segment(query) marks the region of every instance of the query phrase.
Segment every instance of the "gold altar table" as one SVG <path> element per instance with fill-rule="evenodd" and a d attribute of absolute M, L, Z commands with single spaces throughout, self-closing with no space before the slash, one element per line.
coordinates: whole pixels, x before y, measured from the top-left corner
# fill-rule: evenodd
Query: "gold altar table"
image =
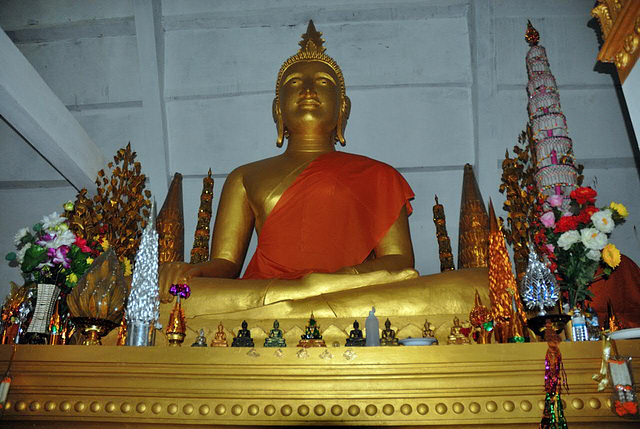
<path fill-rule="evenodd" d="M 536 427 L 542 415 L 545 343 L 416 347 L 356 348 L 335 347 L 307 349 L 309 357 L 299 357 L 299 347 L 284 347 L 281 354 L 272 348 L 256 347 L 253 353 L 247 348 L 197 348 L 89 346 L 16 346 L 11 371 L 13 381 L 0 427 L 25 427 L 175 427 L 181 425 L 205 425 L 212 427 L 227 425 L 257 426 L 266 425 L 356 425 L 518 428 Z M 562 396 L 566 402 L 565 414 L 571 427 L 615 428 L 634 426 L 632 422 L 615 417 L 608 407 L 610 390 L 598 393 L 591 376 L 599 370 L 601 359 L 601 342 L 560 344 L 571 392 Z M 640 339 L 617 342 L 619 353 L 633 356 L 636 374 L 640 368 Z M 14 346 L 0 346 L 0 370 L 6 371 Z"/>

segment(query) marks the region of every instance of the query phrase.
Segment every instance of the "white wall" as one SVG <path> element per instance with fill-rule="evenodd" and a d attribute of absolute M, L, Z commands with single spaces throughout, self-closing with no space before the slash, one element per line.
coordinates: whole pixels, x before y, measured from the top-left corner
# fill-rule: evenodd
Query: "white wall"
<path fill-rule="evenodd" d="M 416 194 L 411 224 L 418 269 L 425 275 L 439 270 L 432 210 L 434 193 L 445 207 L 453 249 L 457 253 L 457 229 L 463 164 L 474 163 L 485 202 L 491 197 L 498 209 L 505 198 L 498 192 L 504 148 L 512 148 L 527 120 L 524 57 L 528 47 L 523 39 L 527 17 L 538 28 L 560 88 L 561 99 L 577 157 L 585 165 L 587 185 L 597 179 L 602 205 L 611 199 L 627 204 L 631 213 L 628 223 L 613 234 L 616 245 L 640 262 L 640 245 L 631 228 L 640 221 L 638 173 L 611 77 L 593 71 L 598 48 L 596 34 L 587 25 L 593 1 L 457 0 L 385 2 L 359 1 L 275 1 L 164 1 L 162 3 L 164 38 L 164 100 L 166 107 L 169 170 L 182 172 L 184 177 L 185 250 L 191 249 L 202 179 L 210 166 L 216 175 L 215 194 L 216 203 L 226 174 L 240 164 L 278 154 L 270 111 L 276 75 L 282 62 L 293 53 L 310 17 L 326 40 L 327 52 L 342 66 L 353 107 L 347 131 L 347 151 L 363 154 L 388 162 L 403 172 Z M 145 135 L 144 109 L 139 62 L 140 47 L 136 38 L 133 1 L 0 1 L 0 25 L 7 33 L 108 157 L 131 140 L 134 151 Z M 75 194 L 73 188 L 63 186 L 60 175 L 7 127 L 0 123 L 0 254 L 12 250 L 12 235 L 19 228 L 56 209 Z M 17 270 L 1 265 L 0 277 L 17 278 Z M 146 162 L 140 152 L 143 171 L 159 168 Z"/>

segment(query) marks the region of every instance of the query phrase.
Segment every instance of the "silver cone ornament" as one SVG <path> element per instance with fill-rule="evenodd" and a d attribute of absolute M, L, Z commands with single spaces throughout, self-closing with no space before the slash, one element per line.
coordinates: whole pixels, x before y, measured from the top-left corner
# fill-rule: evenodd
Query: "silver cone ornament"
<path fill-rule="evenodd" d="M 536 252 L 532 244 L 530 242 L 529 249 L 528 267 L 521 282 L 521 297 L 528 309 L 540 308 L 538 315 L 542 316 L 546 315 L 545 307 L 553 307 L 559 298 L 558 287 L 554 276 L 546 265 L 540 261 Z"/>

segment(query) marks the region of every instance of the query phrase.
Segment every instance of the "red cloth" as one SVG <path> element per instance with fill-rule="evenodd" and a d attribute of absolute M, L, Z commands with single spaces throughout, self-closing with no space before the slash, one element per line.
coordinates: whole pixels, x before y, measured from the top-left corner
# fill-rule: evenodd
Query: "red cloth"
<path fill-rule="evenodd" d="M 402 207 L 406 205 L 408 214 L 412 210 L 409 201 L 414 195 L 406 180 L 392 166 L 361 156 L 337 151 L 322 155 L 311 162 L 284 193 L 266 220 L 259 235 L 257 248 L 242 279 L 257 279 L 272 278 L 295 279 L 312 272 L 334 272 L 343 267 L 356 265 L 363 262 L 397 219 Z"/>
<path fill-rule="evenodd" d="M 607 317 L 607 300 L 611 299 L 614 311 L 624 328 L 631 328 L 640 327 L 640 268 L 629 258 L 622 254 L 620 264 L 611 274 L 607 280 L 603 279 L 593 282 L 590 289 L 595 295 L 593 299 L 592 306 L 597 313 L 602 326 Z"/>

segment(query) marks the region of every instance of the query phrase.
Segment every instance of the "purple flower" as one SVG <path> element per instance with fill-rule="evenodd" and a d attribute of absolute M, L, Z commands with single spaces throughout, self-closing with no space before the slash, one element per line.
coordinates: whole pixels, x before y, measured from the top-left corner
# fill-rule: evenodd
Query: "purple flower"
<path fill-rule="evenodd" d="M 555 226 L 555 217 L 554 212 L 550 211 L 545 213 L 540 217 L 540 220 L 545 227 L 550 228 L 556 227 Z"/>
<path fill-rule="evenodd" d="M 47 251 L 47 255 L 50 259 L 53 264 L 61 264 L 65 268 L 69 268 L 71 260 L 68 258 L 66 256 L 70 249 L 69 246 L 64 245 L 57 248 L 58 249 L 50 248 Z"/>
<path fill-rule="evenodd" d="M 42 235 L 36 242 L 37 245 L 44 247 L 48 247 L 47 243 L 54 240 L 56 236 L 48 233 Z"/>
<path fill-rule="evenodd" d="M 564 199 L 563 196 L 559 195 L 552 195 L 547 200 L 551 207 L 560 207 L 562 204 Z"/>

